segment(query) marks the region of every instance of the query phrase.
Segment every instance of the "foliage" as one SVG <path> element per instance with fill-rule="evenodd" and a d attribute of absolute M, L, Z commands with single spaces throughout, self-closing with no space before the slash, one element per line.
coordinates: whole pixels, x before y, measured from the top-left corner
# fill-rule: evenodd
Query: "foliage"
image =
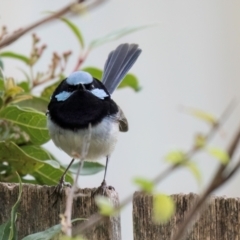
<path fill-rule="evenodd" d="M 12 208 L 11 212 L 11 216 L 9 220 L 0 226 L 0 240 L 7 240 L 5 239 L 12 240 L 16 240 L 17 238 L 16 224 L 17 216 L 17 210 L 20 202 L 22 191 L 22 184 L 21 179 L 17 173 L 14 174 L 17 175 L 17 178 L 19 182 L 19 191 L 18 198 L 16 202 Z"/>
<path fill-rule="evenodd" d="M 53 185 L 57 184 L 65 168 L 52 154 L 41 146 L 50 140 L 48 132 L 45 113 L 52 93 L 58 84 L 67 76 L 66 69 L 68 61 L 71 56 L 71 50 L 60 53 L 53 52 L 50 62 L 48 70 L 37 71 L 35 65 L 39 61 L 46 50 L 47 44 L 41 44 L 39 38 L 36 34 L 32 34 L 32 45 L 29 55 L 10 51 L 0 50 L 0 70 L 4 67 L 4 58 L 11 58 L 26 64 L 26 69 L 20 69 L 23 74 L 24 78 L 19 80 L 5 77 L 2 71 L 0 71 L 0 171 L 0 181 L 5 182 L 16 182 L 15 170 L 19 172 L 22 182 Z M 85 41 L 83 35 L 78 27 L 68 19 L 61 17 L 60 21 L 66 25 L 76 39 L 79 45 L 79 56 L 74 70 L 80 70 L 82 63 L 86 61 L 88 54 L 96 47 L 106 42 L 112 41 L 132 32 L 142 29 L 143 27 L 137 27 L 122 29 L 93 41 L 86 47 Z M 86 162 L 81 173 L 83 175 L 91 175 L 103 170 L 104 166 L 98 163 Z M 136 91 L 140 89 L 137 78 L 133 74 L 128 74 L 118 88 L 129 87 Z M 88 67 L 81 69 L 90 72 L 96 78 L 101 79 L 102 70 L 95 67 Z M 33 89 L 42 84 L 42 91 L 40 96 L 33 95 Z M 71 173 L 66 175 L 66 181 L 72 183 L 73 179 Z M 76 173 L 76 167 L 74 164 L 69 171 L 73 173 Z M 6 35 L 7 31 L 5 28 L 4 34 Z M 32 176 L 26 178 L 25 175 Z M 46 87 L 45 83 L 48 83 Z"/>

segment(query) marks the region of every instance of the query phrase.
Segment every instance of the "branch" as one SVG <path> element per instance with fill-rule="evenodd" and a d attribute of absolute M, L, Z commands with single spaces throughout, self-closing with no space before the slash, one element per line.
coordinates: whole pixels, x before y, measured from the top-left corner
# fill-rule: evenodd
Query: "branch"
<path fill-rule="evenodd" d="M 96 7 L 106 1 L 107 0 L 95 0 L 87 4 L 83 3 L 86 1 L 77 1 L 69 4 L 51 15 L 44 18 L 28 26 L 17 31 L 16 31 L 9 36 L 4 38 L 0 43 L 0 49 L 9 45 L 17 40 L 22 36 L 31 30 L 39 26 L 49 22 L 58 18 L 68 13 L 72 13 L 70 14 L 75 15 L 82 9 L 86 10 L 90 10 Z M 78 6 L 78 11 L 73 11 L 75 10 Z"/>
<path fill-rule="evenodd" d="M 197 202 L 192 208 L 187 215 L 183 223 L 180 227 L 176 234 L 173 236 L 172 240 L 178 240 L 182 238 L 183 237 L 188 226 L 196 215 L 199 210 L 204 206 L 204 204 L 211 193 L 221 186 L 226 182 L 239 170 L 240 164 L 240 158 L 235 166 L 229 173 L 225 174 L 225 170 L 227 169 L 228 164 L 224 165 L 220 165 L 217 170 L 213 179 L 209 185 L 206 189 L 201 195 Z M 240 139 L 240 126 L 239 129 L 236 134 L 233 138 L 227 150 L 229 156 L 231 160 L 237 148 L 238 143 Z"/>
<path fill-rule="evenodd" d="M 76 175 L 75 180 L 72 187 L 68 192 L 66 202 L 66 207 L 62 222 L 62 230 L 65 234 L 66 235 L 70 237 L 72 236 L 72 223 L 71 225 L 72 217 L 72 208 L 74 195 L 77 188 L 78 179 L 86 157 L 89 149 L 92 132 L 92 128 L 91 124 L 89 124 L 87 133 L 84 137 L 84 140 L 82 149 L 81 156 L 78 169 Z"/>
<path fill-rule="evenodd" d="M 234 107 L 236 105 L 234 100 L 230 102 L 230 103 L 226 108 L 222 114 L 217 124 L 214 124 L 207 135 L 206 136 L 206 140 L 207 142 L 211 140 L 212 138 L 227 119 L 232 112 Z M 98 223 L 104 219 L 104 216 L 100 215 L 99 213 L 95 213 L 95 214 L 89 217 L 87 221 L 82 223 L 79 227 L 77 231 L 77 234 L 82 233 L 91 227 L 95 226 Z M 181 167 L 181 164 L 175 164 L 167 169 L 162 173 L 158 175 L 153 179 L 153 183 L 156 184 L 160 183 L 161 181 L 175 170 L 180 167 Z M 132 201 L 132 195 L 129 195 L 129 196 L 123 200 L 121 204 L 115 209 L 115 213 L 117 213 L 124 207 Z M 193 147 L 193 148 L 189 150 L 187 154 L 188 158 L 189 159 L 197 152 L 201 149 L 199 148 Z M 198 203 L 200 207 L 201 205 L 201 201 L 199 201 Z M 203 201 L 205 201 L 205 196 L 202 197 Z M 179 238 L 176 238 L 176 240 L 179 240 Z M 239 162 L 239 167 L 240 165 L 240 160 Z"/>

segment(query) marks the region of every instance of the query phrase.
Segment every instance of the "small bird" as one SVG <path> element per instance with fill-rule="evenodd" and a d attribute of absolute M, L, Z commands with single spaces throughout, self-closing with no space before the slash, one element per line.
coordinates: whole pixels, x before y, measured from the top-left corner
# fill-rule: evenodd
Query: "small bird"
<path fill-rule="evenodd" d="M 58 192 L 62 191 L 63 186 L 66 185 L 65 180 L 65 175 L 75 159 L 82 159 L 83 148 L 89 129 L 89 125 L 91 125 L 91 136 L 88 150 L 85 157 L 86 161 L 95 161 L 106 156 L 106 161 L 104 177 L 103 181 L 100 187 L 106 188 L 106 176 L 108 161 L 109 157 L 113 151 L 116 144 L 119 131 L 124 132 L 128 131 L 128 123 L 121 108 L 112 100 L 111 95 L 121 82 L 127 73 L 139 56 L 141 52 L 137 44 L 129 44 L 125 43 L 118 46 L 114 51 L 110 52 L 105 64 L 101 82 L 86 71 L 78 71 L 74 72 L 61 82 L 55 90 L 48 105 L 47 118 L 47 124 L 50 135 L 55 145 L 67 153 L 72 159 L 69 165 L 61 178 L 57 187 Z"/>

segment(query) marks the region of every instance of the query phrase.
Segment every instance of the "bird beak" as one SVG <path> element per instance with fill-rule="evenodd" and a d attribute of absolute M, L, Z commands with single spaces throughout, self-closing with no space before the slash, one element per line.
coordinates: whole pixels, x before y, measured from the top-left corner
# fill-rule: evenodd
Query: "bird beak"
<path fill-rule="evenodd" d="M 84 85 L 85 84 L 81 84 L 84 91 L 86 91 L 86 89 Z"/>

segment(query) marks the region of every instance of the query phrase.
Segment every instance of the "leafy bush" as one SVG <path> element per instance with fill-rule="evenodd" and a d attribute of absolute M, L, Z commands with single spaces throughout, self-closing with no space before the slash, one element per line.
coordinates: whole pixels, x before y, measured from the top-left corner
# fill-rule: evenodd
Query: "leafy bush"
<path fill-rule="evenodd" d="M 46 44 L 40 44 L 40 40 L 36 34 L 32 34 L 32 47 L 29 56 L 10 51 L 0 51 L 0 66 L 3 70 L 5 58 L 12 58 L 22 62 L 27 66 L 27 70 L 21 70 L 24 75 L 25 79 L 19 82 L 14 79 L 5 77 L 2 70 L 0 73 L 0 171 L 0 181 L 5 182 L 18 182 L 15 172 L 19 173 L 22 182 L 53 185 L 57 184 L 64 171 L 64 167 L 52 154 L 41 146 L 50 140 L 46 123 L 46 118 L 45 114 L 50 97 L 55 88 L 66 75 L 66 68 L 68 61 L 71 56 L 71 50 L 66 51 L 61 54 L 53 52 L 49 67 L 46 71 L 36 71 L 35 66 L 46 50 Z M 125 28 L 112 33 L 91 42 L 86 49 L 84 39 L 81 32 L 75 24 L 66 18 L 59 18 L 68 27 L 76 38 L 79 44 L 80 48 L 79 56 L 76 62 L 75 70 L 81 69 L 82 64 L 86 60 L 89 53 L 95 48 L 105 43 L 119 38 L 125 35 L 145 27 Z M 137 78 L 133 74 L 128 74 L 118 88 L 129 87 L 136 91 L 140 90 Z M 96 173 L 104 169 L 104 166 L 98 163 L 86 162 L 82 172 L 83 175 L 92 174 Z M 90 73 L 96 78 L 101 79 L 102 74 L 102 70 L 91 66 L 82 69 Z M 39 97 L 33 94 L 33 88 L 42 85 L 42 91 Z M 3 26 L 0 41 L 7 36 L 7 29 Z M 66 181 L 72 183 L 73 179 L 70 172 L 66 177 Z M 76 165 L 73 165 L 72 172 L 75 172 Z M 49 83 L 47 87 L 45 83 Z"/>

